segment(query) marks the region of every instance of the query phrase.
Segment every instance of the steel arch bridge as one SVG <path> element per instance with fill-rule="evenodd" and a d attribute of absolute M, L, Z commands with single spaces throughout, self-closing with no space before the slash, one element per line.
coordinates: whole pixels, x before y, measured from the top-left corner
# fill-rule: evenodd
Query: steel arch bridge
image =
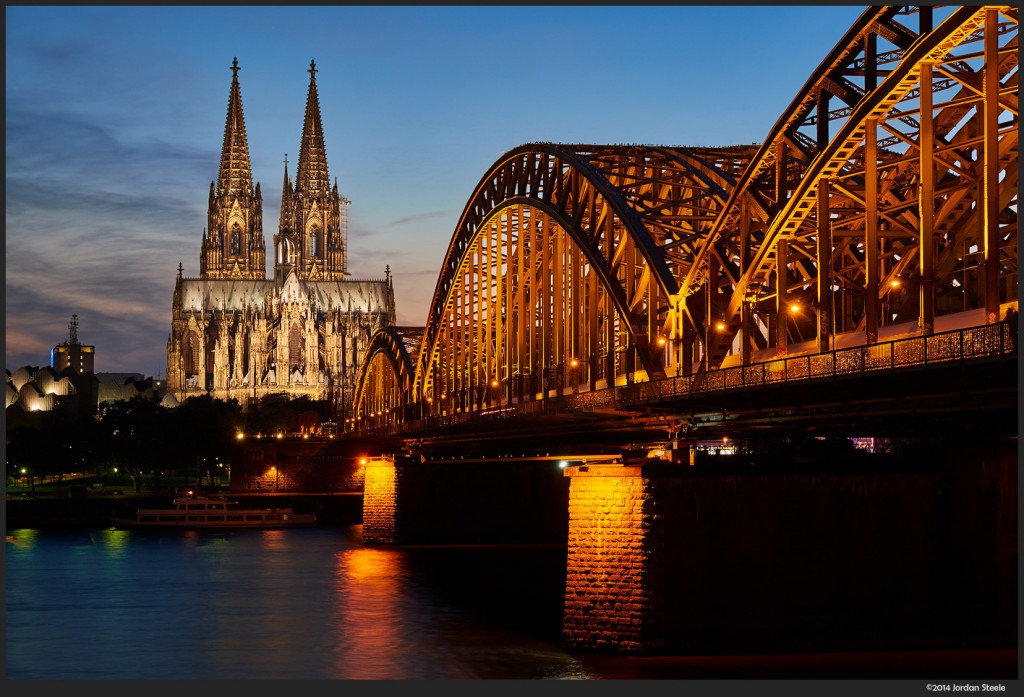
<path fill-rule="evenodd" d="M 1010 7 L 869 7 L 820 64 L 760 145 L 711 148 L 529 143 L 504 154 L 482 177 L 464 209 L 448 249 L 413 362 L 405 364 L 394 338 L 382 337 L 364 361 L 355 413 L 393 419 L 471 411 L 767 360 L 791 353 L 834 350 L 838 336 L 868 345 L 903 325 L 928 336 L 944 318 L 980 316 L 981 324 L 999 321 L 1002 306 L 1017 299 L 1018 97 L 1017 8 Z"/>

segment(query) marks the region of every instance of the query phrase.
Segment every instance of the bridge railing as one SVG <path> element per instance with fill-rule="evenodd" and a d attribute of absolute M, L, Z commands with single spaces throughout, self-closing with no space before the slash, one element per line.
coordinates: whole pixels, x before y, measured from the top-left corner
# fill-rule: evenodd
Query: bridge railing
<path fill-rule="evenodd" d="M 401 423 L 379 426 L 362 432 L 380 435 L 398 435 L 431 429 L 486 422 L 507 418 L 561 413 L 620 405 L 626 407 L 637 404 L 682 399 L 718 392 L 747 389 L 797 381 L 828 379 L 889 371 L 929 367 L 934 365 L 1010 354 L 1016 351 L 1016 325 L 1003 322 L 922 336 L 908 337 L 880 343 L 800 356 L 781 357 L 764 362 L 554 397 L 491 407 L 482 411 L 429 416 Z"/>
<path fill-rule="evenodd" d="M 571 401 L 583 396 L 588 403 L 581 404 L 579 408 L 617 403 L 625 405 L 691 396 L 737 389 L 745 389 L 789 382 L 831 378 L 912 368 L 1007 354 L 1015 350 L 1016 328 L 1005 322 L 921 336 L 908 337 L 881 343 L 800 356 L 784 357 L 753 364 L 617 387 L 612 395 L 573 395 Z"/>

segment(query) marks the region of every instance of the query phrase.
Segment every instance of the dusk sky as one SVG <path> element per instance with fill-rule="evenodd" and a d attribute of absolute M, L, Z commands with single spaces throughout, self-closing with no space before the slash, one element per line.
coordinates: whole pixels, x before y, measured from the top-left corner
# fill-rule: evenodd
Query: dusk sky
<path fill-rule="evenodd" d="M 179 262 L 186 276 L 197 277 L 210 182 L 217 178 L 233 59 L 237 60 L 253 177 L 261 184 L 268 271 L 271 275 L 285 157 L 294 179 L 311 63 L 315 59 L 330 177 L 349 200 L 349 262 L 353 278 L 383 278 L 387 264 L 393 273 L 399 326 L 423 326 L 451 234 L 478 180 L 501 154 L 527 142 L 709 146 L 760 142 L 821 60 L 864 9 L 859 6 L 799 7 L 746 6 L 618 7 L 6 7 L 6 368 L 48 365 L 50 348 L 67 339 L 70 317 L 78 314 L 80 342 L 96 346 L 96 371 L 165 376 L 172 293 Z"/>

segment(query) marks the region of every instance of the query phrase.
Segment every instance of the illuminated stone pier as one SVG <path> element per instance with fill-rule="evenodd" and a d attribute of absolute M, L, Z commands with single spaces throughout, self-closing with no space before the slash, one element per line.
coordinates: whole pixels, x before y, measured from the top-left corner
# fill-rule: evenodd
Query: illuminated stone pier
<path fill-rule="evenodd" d="M 365 543 L 388 544 L 396 543 L 398 537 L 397 514 L 398 470 L 393 458 L 369 458 L 365 463 L 363 505 L 363 523 L 362 538 Z"/>
<path fill-rule="evenodd" d="M 565 603 L 563 621 L 563 636 L 568 645 L 580 648 L 632 653 L 658 650 L 663 642 L 663 576 L 656 563 L 660 534 L 651 487 L 652 480 L 642 472 L 646 467 L 617 465 L 579 465 L 567 468 L 564 475 L 571 479 L 569 494 L 569 525 Z"/>
<path fill-rule="evenodd" d="M 577 650 L 633 654 L 752 651 L 852 650 L 877 645 L 880 637 L 893 646 L 920 646 L 970 635 L 1000 646 L 1014 642 L 1016 607 L 1016 447 L 939 449 L 910 467 L 839 466 L 828 463 L 702 468 L 652 459 L 640 464 L 569 466 L 567 557 L 562 640 Z"/>

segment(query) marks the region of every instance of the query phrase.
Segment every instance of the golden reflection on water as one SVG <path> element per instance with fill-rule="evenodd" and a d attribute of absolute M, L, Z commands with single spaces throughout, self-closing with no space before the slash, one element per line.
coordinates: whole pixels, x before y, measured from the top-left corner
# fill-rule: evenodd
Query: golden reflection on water
<path fill-rule="evenodd" d="M 405 573 L 401 556 L 391 549 L 356 548 L 337 552 L 337 571 L 335 582 L 337 601 L 337 612 L 334 622 L 337 638 L 336 653 L 338 673 L 348 679 L 406 679 L 405 671 L 409 650 L 401 644 L 403 615 L 401 592 L 401 580 Z"/>
<path fill-rule="evenodd" d="M 6 534 L 6 544 L 16 546 L 21 550 L 31 549 L 34 548 L 40 535 L 40 530 L 20 528 L 22 529 L 16 529 Z"/>

